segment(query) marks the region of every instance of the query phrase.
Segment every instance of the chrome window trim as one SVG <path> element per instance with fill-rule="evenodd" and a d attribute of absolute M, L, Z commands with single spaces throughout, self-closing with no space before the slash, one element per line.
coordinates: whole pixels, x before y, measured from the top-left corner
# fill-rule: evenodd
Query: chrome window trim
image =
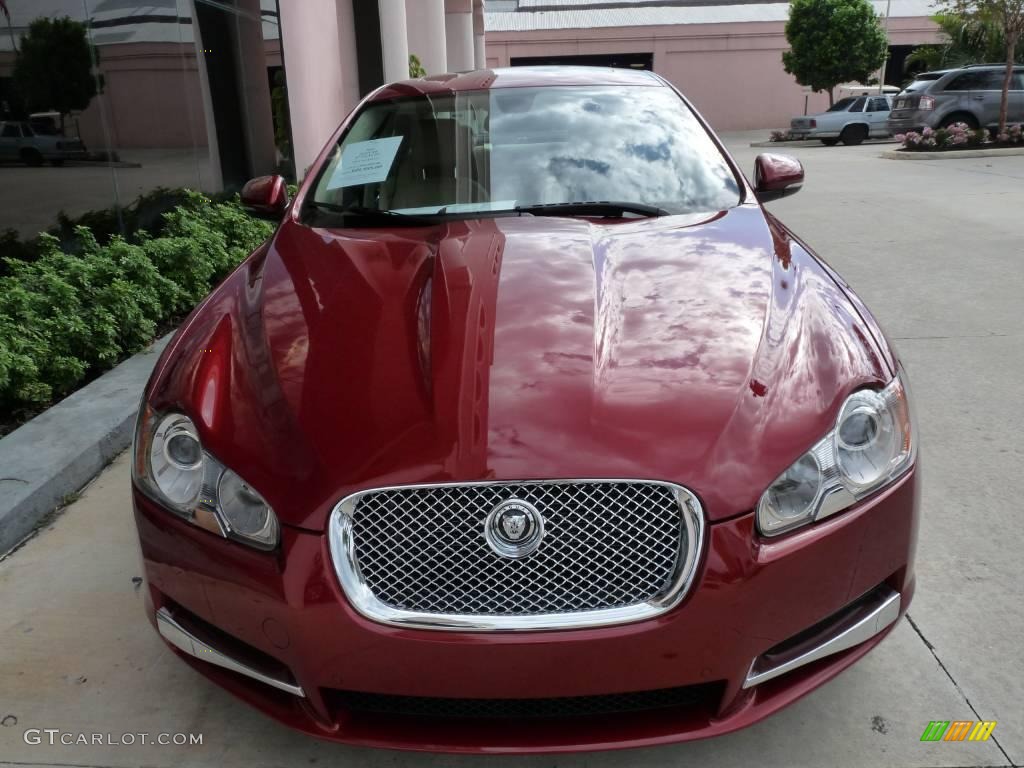
<path fill-rule="evenodd" d="M 604 478 L 574 478 L 570 479 L 535 479 L 450 483 L 429 483 L 369 488 L 345 497 L 333 508 L 328 525 L 330 555 L 342 590 L 354 609 L 367 619 L 394 627 L 467 632 L 518 632 L 579 629 L 632 623 L 657 617 L 677 606 L 689 592 L 697 572 L 704 546 L 705 521 L 702 507 L 695 494 L 682 486 L 669 482 L 638 479 Z M 363 496 L 380 492 L 446 487 L 460 487 L 540 485 L 571 485 L 583 483 L 629 483 L 662 486 L 672 491 L 682 514 L 681 537 L 685 534 L 687 542 L 680 541 L 679 558 L 669 587 L 656 597 L 644 602 L 626 606 L 588 611 L 522 615 L 517 616 L 429 613 L 397 609 L 380 601 L 361 577 L 355 555 L 355 543 L 352 530 L 354 511 Z"/>

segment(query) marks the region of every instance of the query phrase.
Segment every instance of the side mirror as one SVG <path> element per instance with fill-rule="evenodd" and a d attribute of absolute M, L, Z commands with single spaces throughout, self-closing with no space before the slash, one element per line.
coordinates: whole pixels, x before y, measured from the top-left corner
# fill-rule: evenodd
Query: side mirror
<path fill-rule="evenodd" d="M 804 179 L 804 172 L 801 163 L 793 157 L 770 153 L 763 153 L 755 159 L 755 195 L 760 202 L 766 202 L 794 194 L 800 190 Z"/>
<path fill-rule="evenodd" d="M 286 182 L 281 175 L 258 177 L 247 182 L 242 189 L 240 194 L 242 206 L 251 214 L 261 218 L 274 219 L 280 219 L 289 205 L 289 199 Z"/>

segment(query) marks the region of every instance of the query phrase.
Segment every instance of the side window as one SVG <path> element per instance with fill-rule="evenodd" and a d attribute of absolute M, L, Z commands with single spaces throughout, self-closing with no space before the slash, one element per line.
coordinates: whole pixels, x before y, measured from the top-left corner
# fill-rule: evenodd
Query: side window
<path fill-rule="evenodd" d="M 1010 86 L 1011 90 L 1019 91 L 1024 90 L 1024 72 L 1015 72 L 1015 73 Z"/>
<path fill-rule="evenodd" d="M 14 124 L 6 124 L 3 128 L 2 133 L 0 133 L 0 137 L 7 138 L 21 138 L 21 133 L 19 127 Z"/>
<path fill-rule="evenodd" d="M 985 73 L 985 78 L 982 85 L 980 87 L 981 90 L 996 90 L 1001 91 L 1005 76 L 1005 72 L 990 71 Z"/>
<path fill-rule="evenodd" d="M 868 109 L 871 112 L 882 112 L 890 110 L 889 104 L 885 98 L 872 98 L 870 102 Z"/>
<path fill-rule="evenodd" d="M 945 91 L 970 91 L 977 81 L 976 73 L 965 73 L 953 78 L 947 85 Z"/>
<path fill-rule="evenodd" d="M 972 71 L 957 76 L 946 86 L 945 91 L 969 91 L 992 90 L 1001 90 L 1003 73 L 995 71 Z"/>
<path fill-rule="evenodd" d="M 864 111 L 864 107 L 866 100 L 864 97 L 860 97 L 852 104 L 848 112 L 852 113 L 856 112 L 858 113 Z"/>

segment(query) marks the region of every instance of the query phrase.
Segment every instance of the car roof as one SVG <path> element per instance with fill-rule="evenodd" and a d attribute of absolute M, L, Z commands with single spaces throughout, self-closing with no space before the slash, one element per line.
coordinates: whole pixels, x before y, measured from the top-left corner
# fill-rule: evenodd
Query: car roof
<path fill-rule="evenodd" d="M 589 85 L 606 85 L 664 87 L 664 80 L 648 70 L 604 67 L 570 66 L 524 66 L 476 70 L 464 73 L 445 73 L 424 78 L 404 80 L 386 85 L 372 95 L 371 100 L 382 100 L 406 96 L 448 93 L 502 88 Z"/>
<path fill-rule="evenodd" d="M 914 80 L 918 79 L 937 80 L 949 74 L 973 70 L 994 70 L 1005 71 L 1006 64 L 973 64 L 958 67 L 922 72 L 915 75 Z M 1014 64 L 1014 72 L 1023 69 L 1022 65 Z"/>

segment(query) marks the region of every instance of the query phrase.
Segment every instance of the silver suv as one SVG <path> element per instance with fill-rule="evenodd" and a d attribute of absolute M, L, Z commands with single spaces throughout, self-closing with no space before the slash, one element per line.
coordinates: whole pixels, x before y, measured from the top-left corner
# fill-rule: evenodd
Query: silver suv
<path fill-rule="evenodd" d="M 900 134 L 909 131 L 919 131 L 925 127 L 938 128 L 962 122 L 973 128 L 995 128 L 998 124 L 1000 98 L 1006 65 L 971 65 L 956 69 L 922 73 L 895 98 L 893 109 L 889 116 L 888 127 L 891 134 Z M 1008 123 L 1024 122 L 1024 67 L 1016 67 L 1011 81 L 1008 102 Z"/>

